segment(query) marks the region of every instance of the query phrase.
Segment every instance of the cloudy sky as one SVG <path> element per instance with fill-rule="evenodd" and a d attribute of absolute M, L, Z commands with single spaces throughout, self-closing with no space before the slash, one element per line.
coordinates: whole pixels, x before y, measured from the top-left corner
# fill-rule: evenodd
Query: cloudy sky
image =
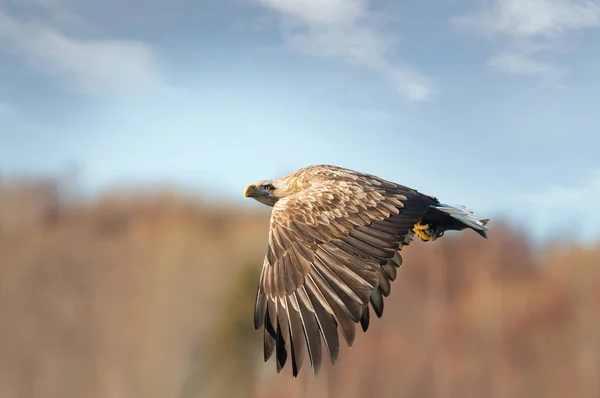
<path fill-rule="evenodd" d="M 444 202 L 465 204 L 483 216 L 506 216 L 541 237 L 567 235 L 576 240 L 600 238 L 600 111 L 600 0 L 131 0 L 0 0 L 0 171 L 2 175 L 53 174 L 74 166 L 79 169 L 82 189 L 93 193 L 125 182 L 169 182 L 248 205 L 241 195 L 246 183 L 280 175 L 309 164 L 329 163 L 373 173 L 439 196 Z"/>

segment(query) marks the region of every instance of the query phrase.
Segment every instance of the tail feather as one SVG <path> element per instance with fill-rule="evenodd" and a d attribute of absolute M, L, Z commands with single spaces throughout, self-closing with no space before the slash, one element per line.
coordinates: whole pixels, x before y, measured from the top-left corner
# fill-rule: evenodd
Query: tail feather
<path fill-rule="evenodd" d="M 465 206 L 454 206 L 443 204 L 432 206 L 433 211 L 431 214 L 431 218 L 435 225 L 438 232 L 442 233 L 448 230 L 462 230 L 466 228 L 472 229 L 484 238 L 487 238 L 487 225 L 490 219 L 479 219 L 474 216 L 472 211 L 468 210 Z"/>

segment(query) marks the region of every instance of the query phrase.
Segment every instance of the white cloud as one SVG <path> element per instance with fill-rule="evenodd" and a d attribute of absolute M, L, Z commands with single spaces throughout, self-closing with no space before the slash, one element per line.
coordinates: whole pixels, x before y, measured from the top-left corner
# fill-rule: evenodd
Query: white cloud
<path fill-rule="evenodd" d="M 553 65 L 535 58 L 535 55 L 545 50 L 545 47 L 533 45 L 530 43 L 515 43 L 488 60 L 487 65 L 491 70 L 511 75 L 537 75 L 551 77 L 558 77 L 563 75 L 567 72 L 562 68 Z"/>
<path fill-rule="evenodd" d="M 360 67 L 368 68 L 383 75 L 410 101 L 420 101 L 428 99 L 435 90 L 432 80 L 418 71 L 403 65 L 398 65 L 390 61 L 389 57 L 395 43 L 394 38 L 385 34 L 377 27 L 373 17 L 368 8 L 368 0 L 253 0 L 261 5 L 279 13 L 282 17 L 282 27 L 285 39 L 297 50 L 312 55 L 340 59 Z"/>
<path fill-rule="evenodd" d="M 562 70 L 550 64 L 539 61 L 528 55 L 519 52 L 509 51 L 505 51 L 489 59 L 487 65 L 494 71 L 498 71 L 510 75 L 555 75 Z"/>
<path fill-rule="evenodd" d="M 101 40 L 81 39 L 64 34 L 50 26 L 37 22 L 23 22 L 0 9 L 0 50 L 4 49 L 15 53 L 24 58 L 26 64 L 42 73 L 66 82 L 74 89 L 86 94 L 98 96 L 107 94 L 118 95 L 138 94 L 144 90 L 154 88 L 163 84 L 157 58 L 151 47 L 142 42 L 118 40 Z"/>
<path fill-rule="evenodd" d="M 600 2 L 589 0 L 493 0 L 488 7 L 465 15 L 458 16 L 452 20 L 455 26 L 473 31 L 489 38 L 503 37 L 508 39 L 510 44 L 502 52 L 491 59 L 487 65 L 494 70 L 511 75 L 529 75 L 558 76 L 564 74 L 565 70 L 539 60 L 535 56 L 552 50 L 554 45 L 561 39 L 573 33 L 586 29 L 600 27 Z"/>
<path fill-rule="evenodd" d="M 278 11 L 287 16 L 297 18 L 311 24 L 324 26 L 337 25 L 353 25 L 359 17 L 365 14 L 366 10 L 366 3 L 362 0 L 256 0 L 261 4 L 274 10 Z"/>
<path fill-rule="evenodd" d="M 486 34 L 504 34 L 516 38 L 546 37 L 550 38 L 559 36 L 570 32 L 593 27 L 600 26 L 600 4 L 590 0 L 495 0 L 490 8 L 478 11 L 455 19 L 456 24 L 475 29 Z"/>

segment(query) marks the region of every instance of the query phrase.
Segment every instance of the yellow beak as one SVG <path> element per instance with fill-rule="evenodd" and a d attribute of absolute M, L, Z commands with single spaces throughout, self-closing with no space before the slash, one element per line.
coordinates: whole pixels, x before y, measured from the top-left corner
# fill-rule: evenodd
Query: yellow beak
<path fill-rule="evenodd" d="M 251 184 L 247 186 L 244 191 L 244 197 L 253 197 L 258 191 L 258 189 L 256 185 L 255 184 Z"/>

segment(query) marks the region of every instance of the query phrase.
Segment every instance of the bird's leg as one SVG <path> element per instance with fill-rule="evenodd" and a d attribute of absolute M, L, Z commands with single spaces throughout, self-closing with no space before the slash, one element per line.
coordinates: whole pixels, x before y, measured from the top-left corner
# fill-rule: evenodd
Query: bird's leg
<path fill-rule="evenodd" d="M 435 231 L 431 230 L 429 224 L 423 224 L 420 219 L 413 227 L 413 230 L 418 237 L 423 241 L 434 241 L 438 237 L 435 233 Z"/>

